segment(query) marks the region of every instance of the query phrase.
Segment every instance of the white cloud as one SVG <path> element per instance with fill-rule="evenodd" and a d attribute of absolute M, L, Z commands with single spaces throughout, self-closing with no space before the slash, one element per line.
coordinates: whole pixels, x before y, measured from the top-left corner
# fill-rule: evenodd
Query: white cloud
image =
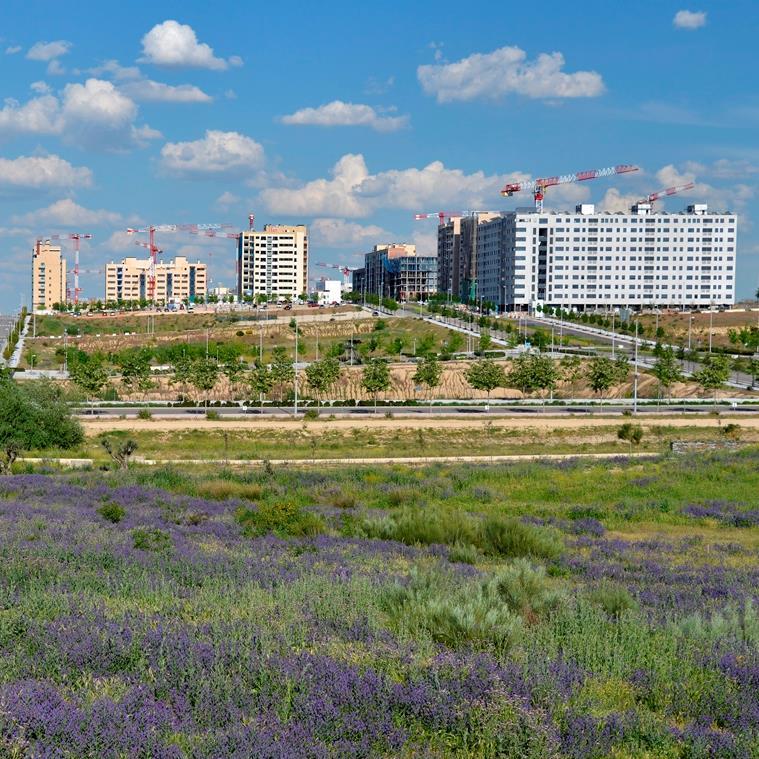
<path fill-rule="evenodd" d="M 194 85 L 184 84 L 174 86 L 146 79 L 142 79 L 121 84 L 119 90 L 137 101 L 180 103 L 207 103 L 212 101 L 211 97 Z"/>
<path fill-rule="evenodd" d="M 706 12 L 700 11 L 695 12 L 687 10 L 680 10 L 675 15 L 673 19 L 673 24 L 676 28 L 681 29 L 694 30 L 699 28 L 705 26 L 707 16 Z"/>
<path fill-rule="evenodd" d="M 0 158 L 0 192 L 11 190 L 23 190 L 32 189 L 45 191 L 51 189 L 88 187 L 92 185 L 93 176 L 89 168 L 83 167 L 75 167 L 65 160 L 56 155 L 26 157 L 25 155 L 15 159 Z"/>
<path fill-rule="evenodd" d="M 48 75 L 55 76 L 61 76 L 66 73 L 66 69 L 62 65 L 57 59 L 54 59 L 49 62 L 46 70 Z"/>
<path fill-rule="evenodd" d="M 395 80 L 394 76 L 390 76 L 383 80 L 373 77 L 369 77 L 366 83 L 364 90 L 365 93 L 371 95 L 381 95 L 385 94 L 394 86 Z"/>
<path fill-rule="evenodd" d="M 192 177 L 219 176 L 223 175 L 236 176 L 244 176 L 261 168 L 264 162 L 264 151 L 261 145 L 251 138 L 236 132 L 227 132 L 215 130 L 207 130 L 203 139 L 188 142 L 166 143 L 161 150 L 161 166 L 168 173 L 179 176 Z"/>
<path fill-rule="evenodd" d="M 13 55 L 18 53 L 21 52 L 22 48 L 21 46 L 15 45 L 14 46 L 10 46 L 5 49 L 5 54 L 8 55 Z"/>
<path fill-rule="evenodd" d="M 759 174 L 759 165 L 748 160 L 742 159 L 737 160 L 733 159 L 718 159 L 708 166 L 698 162 L 690 161 L 686 161 L 684 165 L 685 170 L 698 174 L 705 174 L 712 178 L 719 179 L 750 179 Z"/>
<path fill-rule="evenodd" d="M 565 62 L 562 53 L 542 53 L 533 61 L 528 61 L 526 52 L 515 46 L 507 46 L 486 54 L 476 53 L 456 62 L 418 66 L 417 76 L 425 92 L 436 97 L 439 103 L 480 99 L 496 100 L 508 94 L 517 94 L 532 98 L 550 99 L 555 98 L 590 97 L 601 95 L 605 89 L 601 75 L 593 71 L 581 71 L 570 73 L 562 71 Z"/>
<path fill-rule="evenodd" d="M 42 225 L 46 224 L 64 227 L 92 227 L 106 225 L 116 226 L 128 223 L 126 219 L 119 213 L 102 209 L 98 210 L 91 210 L 77 204 L 72 199 L 62 199 L 46 207 L 25 214 L 12 217 L 12 222 L 16 224 Z"/>
<path fill-rule="evenodd" d="M 83 84 L 75 83 L 67 84 L 60 99 L 48 94 L 33 99 L 22 105 L 12 100 L 6 100 L 4 106 L 0 111 L 0 133 L 23 134 L 58 135 L 67 143 L 90 149 L 123 150 L 144 144 L 146 140 L 161 136 L 147 126 L 136 127 L 135 122 L 138 111 L 136 104 L 128 97 L 120 92 L 111 82 L 92 78 Z"/>
<path fill-rule="evenodd" d="M 647 193 L 622 193 L 619 189 L 612 187 L 607 190 L 600 202 L 597 203 L 598 209 L 602 211 L 615 212 L 624 212 L 629 213 L 631 206 L 643 197 Z"/>
<path fill-rule="evenodd" d="M 46 62 L 57 58 L 68 53 L 73 44 L 64 40 L 58 40 L 51 42 L 38 42 L 31 47 L 26 55 L 26 59 Z"/>
<path fill-rule="evenodd" d="M 215 70 L 223 70 L 229 67 L 242 65 L 242 59 L 237 56 L 231 57 L 228 61 L 215 56 L 213 50 L 208 44 L 199 42 L 195 32 L 191 26 L 178 23 L 174 20 L 168 20 L 154 26 L 142 39 L 143 55 L 140 61 L 157 65 L 171 67 L 194 67 Z"/>
<path fill-rule="evenodd" d="M 109 76 L 118 81 L 142 78 L 141 72 L 137 66 L 121 66 L 117 60 L 112 59 L 102 63 L 101 65 L 92 68 L 87 71 L 95 77 Z"/>
<path fill-rule="evenodd" d="M 392 233 L 377 225 L 363 225 L 336 218 L 316 218 L 310 225 L 310 233 L 313 241 L 329 247 L 340 248 L 365 247 L 380 243 L 384 240 L 395 238 Z"/>
<path fill-rule="evenodd" d="M 239 204 L 241 201 L 240 197 L 229 191 L 226 191 L 216 199 L 215 204 L 218 208 L 226 210 L 235 205 Z"/>
<path fill-rule="evenodd" d="M 30 87 L 31 90 L 38 94 L 50 94 L 51 90 L 50 86 L 46 82 L 42 81 L 36 81 L 31 84 Z"/>
<path fill-rule="evenodd" d="M 105 250 L 122 253 L 135 251 L 135 239 L 134 235 L 129 234 L 125 231 L 114 231 L 105 242 L 100 243 L 99 247 Z"/>
<path fill-rule="evenodd" d="M 338 100 L 326 104 L 315 108 L 310 107 L 301 109 L 292 114 L 282 117 L 282 123 L 290 125 L 344 126 L 367 126 L 377 131 L 386 132 L 399 130 L 408 124 L 408 116 L 392 116 L 382 115 L 369 105 L 348 103 Z"/>

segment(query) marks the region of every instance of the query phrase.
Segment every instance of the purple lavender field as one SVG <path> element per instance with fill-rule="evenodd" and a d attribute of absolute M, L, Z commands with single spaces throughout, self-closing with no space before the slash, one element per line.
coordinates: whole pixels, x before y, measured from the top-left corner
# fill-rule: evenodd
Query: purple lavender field
<path fill-rule="evenodd" d="M 374 468 L 344 472 L 217 473 L 214 489 L 205 477 L 168 472 L 0 477 L 0 757 L 495 757 L 640 758 L 753 757 L 759 755 L 759 637 L 756 503 L 744 498 L 756 489 L 757 452 L 735 459 L 652 463 L 645 477 L 637 465 L 581 466 Z M 213 489 L 215 499 L 187 495 Z"/>

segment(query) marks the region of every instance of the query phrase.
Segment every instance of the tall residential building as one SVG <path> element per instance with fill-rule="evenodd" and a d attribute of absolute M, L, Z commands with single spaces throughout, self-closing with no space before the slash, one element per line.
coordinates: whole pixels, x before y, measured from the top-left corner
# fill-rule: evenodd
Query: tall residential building
<path fill-rule="evenodd" d="M 288 226 L 284 225 L 265 225 L 263 231 L 247 230 L 241 233 L 238 243 L 237 263 L 238 279 L 238 293 L 239 297 L 264 295 L 269 299 L 295 299 L 308 291 L 308 231 L 305 225 Z"/>
<path fill-rule="evenodd" d="M 437 257 L 418 255 L 414 244 L 392 244 L 374 245 L 373 250 L 365 255 L 364 267 L 353 272 L 353 291 L 387 297 L 400 301 L 423 299 L 437 291 Z"/>
<path fill-rule="evenodd" d="M 55 246 L 49 241 L 38 241 L 33 249 L 32 270 L 32 305 L 33 311 L 41 308 L 51 309 L 55 303 L 66 303 L 66 261 L 62 258 L 60 246 Z"/>
<path fill-rule="evenodd" d="M 660 306 L 665 307 L 707 307 L 711 305 L 729 305 L 735 302 L 735 281 L 737 216 L 728 212 L 709 212 L 705 204 L 692 205 L 682 213 L 652 213 L 649 204 L 638 204 L 628 213 L 596 213 L 593 204 L 579 205 L 574 213 L 536 213 L 528 209 L 505 213 L 478 224 L 473 270 L 475 274 L 470 300 L 492 301 L 501 310 L 525 310 L 541 304 L 581 309 Z M 455 233 L 454 220 L 439 228 L 439 247 L 453 260 L 446 243 Z"/>
<path fill-rule="evenodd" d="M 190 262 L 184 257 L 177 257 L 172 261 L 156 263 L 155 303 L 177 302 L 187 300 L 192 302 L 207 295 L 207 265 L 200 262 Z M 151 260 L 128 257 L 117 263 L 112 262 L 106 265 L 106 278 L 105 297 L 106 301 L 119 301 L 123 302 L 144 300 L 149 298 L 149 285 Z"/>

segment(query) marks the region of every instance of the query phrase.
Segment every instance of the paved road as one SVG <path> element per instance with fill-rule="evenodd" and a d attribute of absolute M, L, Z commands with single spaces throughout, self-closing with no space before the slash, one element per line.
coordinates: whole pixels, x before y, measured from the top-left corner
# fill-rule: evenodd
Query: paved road
<path fill-rule="evenodd" d="M 614 403 L 609 405 L 578 405 L 562 406 L 529 404 L 520 405 L 492 404 L 488 406 L 460 405 L 440 406 L 377 406 L 376 416 L 392 412 L 393 416 L 411 416 L 421 418 L 431 416 L 486 415 L 490 416 L 511 415 L 570 415 L 574 414 L 601 415 L 620 415 L 631 409 L 631 404 Z M 266 406 L 260 407 L 235 407 L 209 408 L 221 417 L 250 416 L 294 416 L 294 408 L 286 406 Z M 715 409 L 710 403 L 697 404 L 686 402 L 655 405 L 638 405 L 640 415 L 684 413 L 709 414 Z M 90 409 L 80 409 L 76 412 L 81 416 L 117 417 L 124 416 L 130 418 L 136 417 L 141 408 L 120 406 L 108 407 L 101 406 Z M 196 408 L 161 406 L 152 406 L 149 411 L 155 416 L 182 418 L 205 416 L 205 408 Z M 332 414 L 339 416 L 375 416 L 375 411 L 372 406 L 350 407 L 323 407 L 320 412 L 324 417 Z M 720 411 L 744 414 L 759 414 L 759 403 L 746 404 L 737 404 L 733 407 L 719 406 Z M 300 406 L 298 412 L 300 416 L 305 410 Z"/>

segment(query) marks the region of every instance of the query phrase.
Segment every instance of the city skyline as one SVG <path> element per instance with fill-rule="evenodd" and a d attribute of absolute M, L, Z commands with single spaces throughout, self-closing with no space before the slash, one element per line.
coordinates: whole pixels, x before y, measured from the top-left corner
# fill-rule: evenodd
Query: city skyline
<path fill-rule="evenodd" d="M 222 1 L 211 10 L 199 3 L 136 3 L 99 12 L 95 3 L 81 2 L 74 13 L 53 3 L 33 1 L 0 10 L 4 105 L 0 106 L 0 189 L 4 212 L 0 221 L 6 275 L 0 283 L 0 310 L 9 311 L 30 300 L 29 271 L 34 238 L 69 232 L 94 234 L 81 248 L 82 269 L 104 268 L 106 261 L 140 254 L 126 228 L 148 224 L 218 222 L 245 230 L 249 211 L 256 214 L 256 224 L 308 224 L 312 260 L 359 266 L 366 250 L 390 240 L 415 244 L 422 255 L 437 251 L 436 220 L 413 221 L 413 213 L 439 211 L 507 211 L 533 203 L 529 193 L 501 198 L 503 183 L 629 162 L 641 167 L 635 174 L 552 188 L 546 196 L 546 209 L 571 211 L 578 202 L 594 202 L 599 209 L 622 210 L 646 194 L 674 184 L 695 182 L 694 190 L 658 202 L 658 210 L 677 211 L 695 201 L 738 214 L 741 228 L 737 257 L 737 299 L 752 296 L 759 283 L 759 233 L 756 228 L 759 153 L 751 138 L 759 125 L 759 98 L 742 83 L 754 57 L 751 34 L 759 13 L 751 3 L 640 3 L 631 7 L 589 2 L 581 14 L 565 4 L 544 2 L 539 25 L 531 8 L 475 3 L 460 24 L 461 8 L 448 2 L 362 8 L 335 2 L 313 16 L 304 3 L 269 12 Z M 235 284 L 235 242 L 178 234 L 158 239 L 166 258 L 185 256 L 209 263 L 209 287 Z M 102 275 L 81 276 L 83 298 L 102 291 Z M 63 254 L 73 269 L 73 249 L 62 239 Z M 329 272 L 311 269 L 311 279 Z"/>

